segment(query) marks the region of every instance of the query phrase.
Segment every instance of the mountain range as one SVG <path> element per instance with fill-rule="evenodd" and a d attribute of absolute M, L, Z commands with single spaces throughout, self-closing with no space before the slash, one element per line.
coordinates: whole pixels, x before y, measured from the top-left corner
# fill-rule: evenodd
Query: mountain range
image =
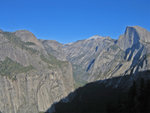
<path fill-rule="evenodd" d="M 72 43 L 66 44 L 62 44 L 56 41 L 52 40 L 44 40 L 38 39 L 30 32 L 26 30 L 20 30 L 13 32 L 7 32 L 0 30 L 0 96 L 0 111 L 3 113 L 36 113 L 43 112 L 47 111 L 52 104 L 67 96 L 71 92 L 80 87 L 88 83 L 97 81 L 99 80 L 104 82 L 106 86 L 114 83 L 112 80 L 106 80 L 116 77 L 122 77 L 127 75 L 136 76 L 140 72 L 150 70 L 150 32 L 143 28 L 138 26 L 127 26 L 124 34 L 120 36 L 118 40 L 112 39 L 109 37 L 104 37 L 96 35 L 84 40 L 80 40 Z M 117 79 L 117 82 L 115 82 L 115 87 L 120 87 L 120 79 Z M 129 81 L 124 83 L 125 86 L 129 84 L 132 85 Z"/>

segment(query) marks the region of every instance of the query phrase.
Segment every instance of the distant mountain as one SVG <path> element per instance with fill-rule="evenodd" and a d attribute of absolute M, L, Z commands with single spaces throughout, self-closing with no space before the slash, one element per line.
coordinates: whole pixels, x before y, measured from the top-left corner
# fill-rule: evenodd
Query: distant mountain
<path fill-rule="evenodd" d="M 120 36 L 118 40 L 111 39 L 110 37 L 103 37 L 96 35 L 84 40 L 80 40 L 76 42 L 68 44 L 63 45 L 59 44 L 63 50 L 60 50 L 65 54 L 61 56 L 66 56 L 66 59 L 72 63 L 73 68 L 74 78 L 76 82 L 77 85 L 81 85 L 88 82 L 92 82 L 93 81 L 106 79 L 111 77 L 118 76 L 126 74 L 135 73 L 139 71 L 142 71 L 150 69 L 150 32 L 145 29 L 138 26 L 128 26 L 126 29 L 124 34 Z M 60 48 L 59 51 L 54 48 L 56 47 L 51 47 L 56 50 L 59 54 Z M 57 57 L 57 54 L 53 54 L 53 55 Z"/>

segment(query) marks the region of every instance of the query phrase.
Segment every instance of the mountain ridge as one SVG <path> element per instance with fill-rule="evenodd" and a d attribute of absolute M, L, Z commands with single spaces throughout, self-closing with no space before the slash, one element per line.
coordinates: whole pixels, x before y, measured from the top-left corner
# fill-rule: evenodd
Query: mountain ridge
<path fill-rule="evenodd" d="M 148 43 L 149 41 L 149 32 L 145 29 L 141 27 L 137 26 L 127 26 L 124 35 L 120 36 L 119 40 L 112 39 L 109 37 L 102 37 L 98 35 L 95 35 L 91 37 L 84 40 L 80 40 L 72 43 L 66 44 L 62 44 L 56 41 L 48 40 L 42 40 L 43 44 L 47 50 L 57 58 L 60 60 L 67 60 L 71 62 L 75 71 L 74 73 L 77 73 L 78 75 L 77 79 L 83 79 L 83 81 L 92 81 L 97 78 L 89 77 L 88 79 L 86 75 L 88 75 L 99 76 L 94 74 L 103 72 L 101 73 L 107 74 L 105 73 L 109 71 L 103 71 L 108 67 L 107 64 L 108 63 L 112 63 L 112 65 L 116 65 L 116 68 L 120 67 L 122 64 L 114 64 L 113 61 L 115 57 L 113 56 L 121 57 L 120 58 L 115 60 L 125 60 L 129 61 L 133 55 L 138 53 L 134 53 L 135 50 L 142 49 L 143 43 Z M 106 67 L 96 63 L 94 62 L 100 62 L 98 63 L 104 64 L 106 63 Z M 98 68 L 102 68 L 101 71 L 97 72 Z M 82 73 L 79 78 L 78 73 Z M 114 68 L 112 71 L 115 70 L 119 70 Z M 109 58 L 107 58 L 106 59 L 106 55 L 108 57 L 109 55 Z M 79 66 L 81 69 L 76 68 Z M 122 57 L 126 58 L 125 59 L 121 58 Z M 107 76 L 111 76 L 113 75 L 109 75 Z M 146 35 L 146 36 L 143 35 L 147 34 Z M 131 48 L 130 50 L 128 49 Z"/>
<path fill-rule="evenodd" d="M 146 31 L 146 32 L 150 32 L 144 28 L 137 25 L 134 26 L 127 26 L 125 29 L 126 29 L 125 32 L 125 33 L 128 28 L 134 28 L 134 29 L 137 29 L 138 31 Z M 82 40 L 88 40 L 88 39 L 96 39 L 96 36 L 97 38 L 105 38 L 105 37 L 108 37 L 109 38 L 110 37 L 111 39 L 114 39 L 114 40 L 119 40 L 119 38 L 118 39 L 115 38 L 115 39 L 114 38 L 111 38 L 110 36 L 101 36 L 101 35 L 94 35 L 90 37 L 85 39 L 82 39 Z M 33 35 L 33 37 L 37 38 L 34 36 L 34 34 L 31 32 L 29 30 L 23 29 L 22 30 L 17 30 L 10 33 L 23 32 L 23 33 L 28 33 Z M 51 40 L 51 39 L 49 41 L 55 41 L 63 45 L 69 44 L 69 43 L 65 43 L 65 44 L 63 44 L 56 40 Z M 70 43 L 74 43 L 78 41 L 81 41 L 81 40 L 78 40 L 74 42 L 70 42 Z M 46 41 L 47 39 L 40 39 L 40 38 L 38 38 L 39 40 L 45 40 Z M 1 32 L 6 32 L 1 29 L 0 29 Z M 95 38 L 94 37 L 95 37 Z"/>
<path fill-rule="evenodd" d="M 99 80 L 104 80 L 110 78 L 127 75 L 131 75 L 133 76 L 140 71 L 145 71 L 150 69 L 150 35 L 149 31 L 145 30 L 140 27 L 134 26 L 132 27 L 127 27 L 124 34 L 117 40 L 107 37 L 95 36 L 90 39 L 81 40 L 68 44 L 62 44 L 56 41 L 52 40 L 46 40 L 38 39 L 30 32 L 26 30 L 21 30 L 14 32 L 7 32 L 1 31 L 0 34 L 0 84 L 0 111 L 6 113 L 8 112 L 13 113 L 26 113 L 35 112 L 46 111 L 48 107 L 54 103 L 67 96 L 71 92 L 77 88 L 87 83 L 92 82 Z M 110 83 L 105 82 L 106 86 Z"/>

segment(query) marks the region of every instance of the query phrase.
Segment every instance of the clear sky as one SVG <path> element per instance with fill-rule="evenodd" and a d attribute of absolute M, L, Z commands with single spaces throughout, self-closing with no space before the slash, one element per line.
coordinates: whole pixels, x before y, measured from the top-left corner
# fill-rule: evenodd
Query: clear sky
<path fill-rule="evenodd" d="M 28 30 L 34 33 L 37 38 L 43 39 L 56 40 L 62 43 L 66 43 L 73 42 L 79 40 L 85 39 L 93 35 L 109 36 L 113 38 L 117 39 L 120 34 L 124 33 L 126 26 L 138 25 L 145 28 L 150 31 L 150 0 L 0 0 L 0 29 L 7 31 L 13 31 L 17 30 L 24 29 Z"/>

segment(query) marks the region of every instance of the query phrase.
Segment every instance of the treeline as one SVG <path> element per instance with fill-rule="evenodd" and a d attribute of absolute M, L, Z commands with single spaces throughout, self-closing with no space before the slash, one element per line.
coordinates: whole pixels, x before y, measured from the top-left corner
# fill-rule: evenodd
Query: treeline
<path fill-rule="evenodd" d="M 109 104 L 106 109 L 108 113 L 114 112 L 114 113 L 118 112 L 119 113 L 150 113 L 150 80 L 145 80 L 142 78 L 141 77 L 140 82 L 141 83 L 134 81 L 132 86 L 131 87 L 128 91 L 128 96 L 125 98 L 119 98 L 118 101 L 117 105 L 115 107 L 113 104 Z"/>

